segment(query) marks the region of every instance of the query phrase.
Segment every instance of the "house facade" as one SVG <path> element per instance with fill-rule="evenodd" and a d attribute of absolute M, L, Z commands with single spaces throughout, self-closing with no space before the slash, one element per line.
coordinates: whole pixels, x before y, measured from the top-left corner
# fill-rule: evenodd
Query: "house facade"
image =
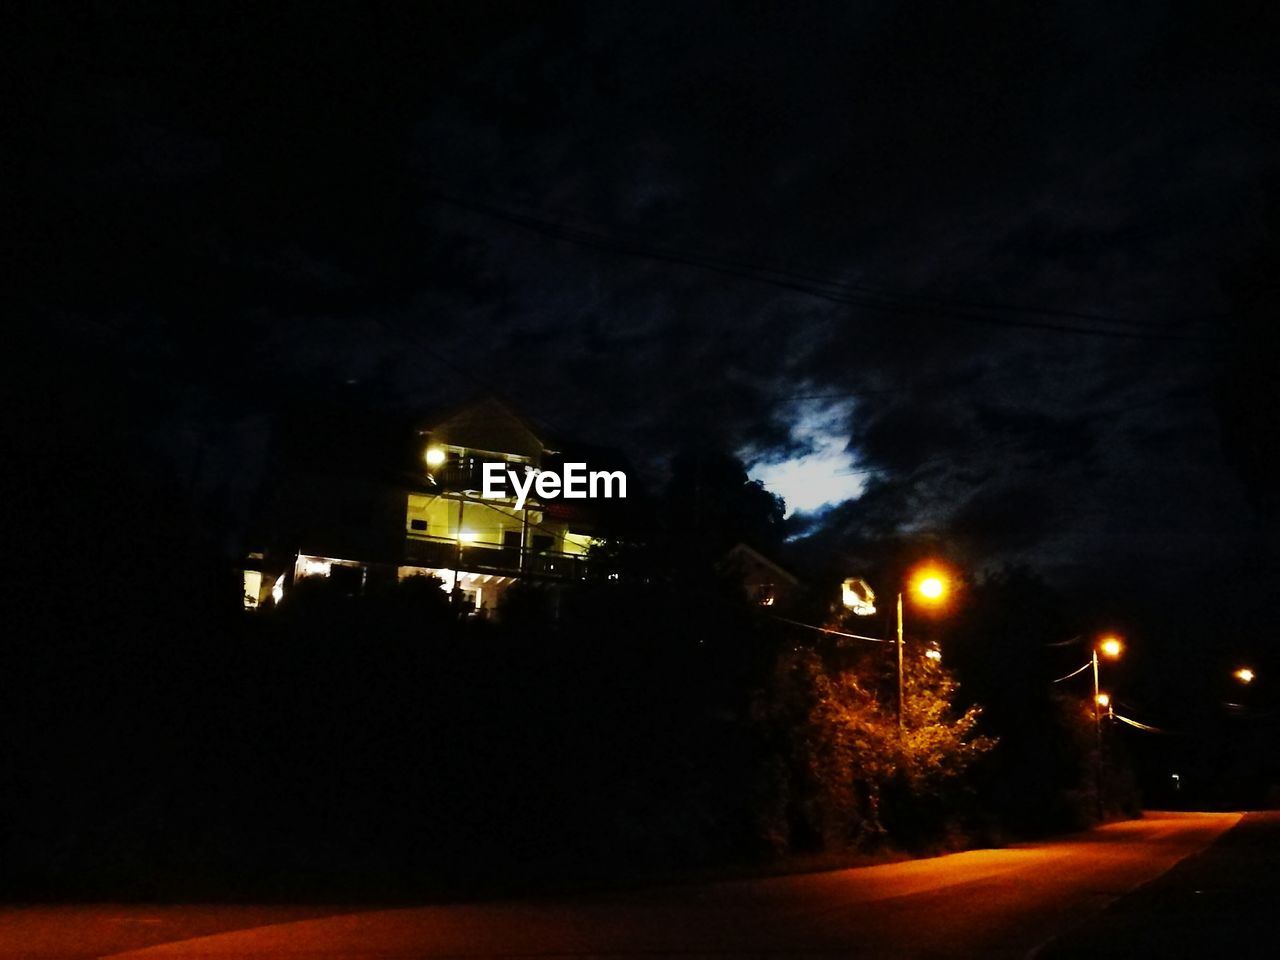
<path fill-rule="evenodd" d="M 484 464 L 496 464 L 516 473 L 554 468 L 561 460 L 536 427 L 492 397 L 440 416 L 412 430 L 410 457 L 398 464 L 369 465 L 371 469 L 342 471 L 322 465 L 294 474 L 285 482 L 273 536 L 275 546 L 252 553 L 244 569 L 245 606 L 282 602 L 293 584 L 307 576 L 341 580 L 352 593 L 363 593 L 411 576 L 434 576 L 464 610 L 488 616 L 498 607 L 507 588 L 522 580 L 550 586 L 587 577 L 591 562 L 588 553 L 600 529 L 590 503 L 538 497 L 534 491 L 520 503 L 513 492 L 501 498 L 484 498 Z"/>
<path fill-rule="evenodd" d="M 440 577 L 451 592 L 457 583 L 468 603 L 479 609 L 492 609 L 508 585 L 520 579 L 560 581 L 586 578 L 589 562 L 588 553 L 597 529 L 590 511 L 562 499 L 542 500 L 533 493 L 521 503 L 508 487 L 506 498 L 483 498 L 485 464 L 496 464 L 518 474 L 546 469 L 557 463 L 558 455 L 525 420 L 492 398 L 462 409 L 418 431 L 423 469 L 422 482 L 407 493 L 404 561 L 399 570 L 400 577 L 424 574 Z"/>

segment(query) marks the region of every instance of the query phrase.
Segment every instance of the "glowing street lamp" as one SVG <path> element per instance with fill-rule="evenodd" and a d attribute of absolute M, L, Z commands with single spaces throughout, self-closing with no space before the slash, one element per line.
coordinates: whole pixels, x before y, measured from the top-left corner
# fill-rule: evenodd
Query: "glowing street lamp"
<path fill-rule="evenodd" d="M 1244 667 L 1235 671 L 1233 676 L 1242 683 L 1247 684 L 1251 683 L 1255 679 L 1256 675 L 1252 669 Z"/>
<path fill-rule="evenodd" d="M 1095 732 L 1099 751 L 1101 751 L 1101 733 L 1099 708 L 1105 708 L 1109 706 L 1109 699 L 1104 703 L 1105 694 L 1101 693 L 1099 687 L 1099 652 L 1110 659 L 1117 659 L 1123 651 L 1123 644 L 1119 638 L 1113 635 L 1108 635 L 1101 638 L 1093 647 L 1091 661 L 1094 690 L 1094 708 Z"/>
<path fill-rule="evenodd" d="M 1099 639 L 1093 646 L 1091 660 L 1094 692 L 1093 709 L 1096 747 L 1095 764 L 1096 790 L 1099 816 L 1100 820 L 1106 815 L 1103 797 L 1104 784 L 1102 751 L 1103 747 L 1101 728 L 1101 711 L 1105 709 L 1110 716 L 1110 697 L 1099 690 L 1099 652 L 1111 659 L 1117 659 L 1123 651 L 1123 643 L 1115 635 L 1108 635 Z"/>
<path fill-rule="evenodd" d="M 949 588 L 949 577 L 943 569 L 936 565 L 931 564 L 916 569 L 907 577 L 905 585 L 898 591 L 896 610 L 897 684 L 898 689 L 897 706 L 897 724 L 900 737 L 903 731 L 904 680 L 903 659 L 904 644 L 903 599 L 905 593 L 911 593 L 924 603 L 935 604 L 944 600 Z M 848 609 L 859 616 L 869 616 L 876 612 L 874 592 L 866 582 L 859 578 L 847 578 L 842 585 L 842 603 Z M 934 662 L 941 662 L 941 652 L 935 645 L 926 650 L 925 657 Z"/>
<path fill-rule="evenodd" d="M 923 601 L 929 603 L 937 603 L 943 600 L 947 592 L 948 580 L 945 573 L 934 566 L 926 566 L 915 571 L 908 579 L 908 589 L 912 591 Z M 899 736 L 903 733 L 904 681 L 903 655 L 904 647 L 903 591 L 897 594 L 897 679 L 898 687 L 897 710 L 897 720 Z M 941 656 L 940 651 L 929 651 L 938 653 L 936 659 L 940 660 Z"/>
<path fill-rule="evenodd" d="M 426 451 L 425 456 L 425 460 L 428 466 L 433 467 L 439 467 L 446 461 L 446 453 L 441 447 L 429 447 Z"/>
<path fill-rule="evenodd" d="M 917 589 L 921 596 L 930 600 L 936 600 L 941 598 L 945 591 L 945 584 L 943 580 L 936 576 L 927 576 L 919 581 L 917 585 Z"/>
<path fill-rule="evenodd" d="M 1104 655 L 1110 658 L 1118 658 L 1123 650 L 1123 645 L 1119 639 L 1114 636 L 1108 636 L 1101 639 L 1098 645 L 1098 650 Z"/>

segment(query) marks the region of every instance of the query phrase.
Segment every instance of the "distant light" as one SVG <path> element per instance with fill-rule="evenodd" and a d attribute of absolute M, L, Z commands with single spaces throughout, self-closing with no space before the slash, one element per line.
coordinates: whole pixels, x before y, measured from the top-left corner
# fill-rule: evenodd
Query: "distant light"
<path fill-rule="evenodd" d="M 1234 676 L 1242 682 L 1247 684 L 1252 682 L 1256 678 L 1255 672 L 1248 668 L 1242 668 L 1235 671 Z"/>
<path fill-rule="evenodd" d="M 271 593 L 272 600 L 276 604 L 281 604 L 284 593 L 284 575 L 282 574 L 276 580 L 272 588 Z"/>
<path fill-rule="evenodd" d="M 935 662 L 940 662 L 942 659 L 942 655 L 940 650 L 936 648 L 931 648 L 926 651 L 925 656 L 928 659 Z"/>
<path fill-rule="evenodd" d="M 425 456 L 426 463 L 430 466 L 434 467 L 442 465 L 446 459 L 446 453 L 442 448 L 436 447 L 431 447 L 427 449 Z"/>
<path fill-rule="evenodd" d="M 1108 708 L 1111 702 L 1108 694 L 1104 693 L 1099 693 L 1096 698 L 1097 706 L 1104 708 Z"/>
<path fill-rule="evenodd" d="M 1102 639 L 1099 644 L 1099 651 L 1106 656 L 1112 658 L 1118 657 L 1122 653 L 1123 645 L 1119 639 L 1113 636 L 1107 636 Z"/>
<path fill-rule="evenodd" d="M 770 595 L 762 599 L 759 603 L 763 606 L 770 606 L 774 605 L 775 601 L 774 597 Z"/>

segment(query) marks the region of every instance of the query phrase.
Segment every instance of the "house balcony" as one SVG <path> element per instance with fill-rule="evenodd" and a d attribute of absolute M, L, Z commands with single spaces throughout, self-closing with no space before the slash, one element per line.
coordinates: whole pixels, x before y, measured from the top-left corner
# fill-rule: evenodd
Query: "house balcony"
<path fill-rule="evenodd" d="M 467 457 L 459 460 L 452 460 L 442 465 L 430 469 L 428 475 L 436 490 L 446 492 L 473 491 L 482 490 L 484 485 L 484 466 L 486 462 L 498 463 L 505 470 L 522 470 L 525 465 L 498 459 L 485 460 L 478 457 Z"/>
<path fill-rule="evenodd" d="M 584 579 L 588 573 L 589 558 L 584 555 L 550 551 L 521 550 L 517 547 L 471 543 L 459 543 L 455 539 L 414 536 L 407 536 L 405 544 L 405 564 L 440 569 L 452 569 L 509 576 L 523 576 L 562 579 Z"/>

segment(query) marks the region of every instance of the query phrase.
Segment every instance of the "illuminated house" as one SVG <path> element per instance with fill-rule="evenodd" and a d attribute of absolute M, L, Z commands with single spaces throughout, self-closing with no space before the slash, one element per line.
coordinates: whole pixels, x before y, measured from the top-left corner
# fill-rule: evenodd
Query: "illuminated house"
<path fill-rule="evenodd" d="M 493 462 L 522 475 L 527 470 L 555 469 L 562 461 L 559 451 L 551 450 L 532 426 L 494 399 L 472 405 L 419 431 L 423 475 L 421 484 L 407 495 L 405 558 L 399 572 L 401 577 L 424 573 L 441 577 L 451 591 L 456 578 L 467 601 L 479 609 L 491 608 L 507 585 L 520 578 L 551 580 L 582 579 L 585 575 L 595 526 L 588 510 L 562 499 L 538 500 L 534 492 L 521 506 L 513 493 L 501 500 L 482 499 L 484 464 Z"/>
<path fill-rule="evenodd" d="M 371 592 L 416 574 L 433 576 L 470 611 L 493 612 L 507 587 L 520 580 L 552 585 L 586 577 L 589 567 L 588 552 L 597 531 L 595 503 L 531 496 L 518 509 L 514 494 L 504 499 L 481 499 L 484 463 L 498 463 L 511 470 L 558 469 L 562 459 L 531 424 L 495 399 L 486 399 L 412 428 L 382 426 L 379 438 L 363 424 L 344 431 L 338 420 L 325 420 L 322 434 L 293 442 L 294 453 L 262 507 L 268 532 L 261 538 L 277 548 L 253 554 L 245 572 L 245 604 L 250 608 L 287 594 L 293 582 L 304 577 L 324 577 L 343 584 L 351 594 Z"/>

